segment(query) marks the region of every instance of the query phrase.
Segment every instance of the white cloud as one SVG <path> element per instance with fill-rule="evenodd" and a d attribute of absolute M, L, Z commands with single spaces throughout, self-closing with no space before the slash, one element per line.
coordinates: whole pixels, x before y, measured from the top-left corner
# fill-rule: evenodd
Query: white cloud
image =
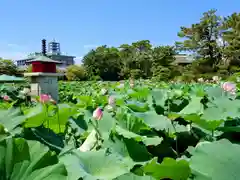
<path fill-rule="evenodd" d="M 6 45 L 9 47 L 14 48 L 20 48 L 22 47 L 16 44 L 12 44 L 10 43 Z"/>

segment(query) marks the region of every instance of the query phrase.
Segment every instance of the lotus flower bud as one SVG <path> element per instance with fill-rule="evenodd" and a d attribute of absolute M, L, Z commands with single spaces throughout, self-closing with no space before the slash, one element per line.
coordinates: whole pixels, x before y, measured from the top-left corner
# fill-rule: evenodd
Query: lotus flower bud
<path fill-rule="evenodd" d="M 103 114 L 102 110 L 100 110 L 102 109 L 98 107 L 93 113 L 93 118 L 96 120 L 100 120 L 102 118 Z"/>
<path fill-rule="evenodd" d="M 46 94 L 41 94 L 40 96 L 40 100 L 39 98 L 40 102 L 45 103 L 49 102 L 51 100 L 51 96 Z"/>
<path fill-rule="evenodd" d="M 225 82 L 222 84 L 222 88 L 223 90 L 228 92 L 232 94 L 235 94 L 237 89 L 235 84 L 230 82 Z"/>
<path fill-rule="evenodd" d="M 10 99 L 11 98 L 7 95 L 5 95 L 3 96 L 2 97 L 4 101 L 9 101 Z"/>

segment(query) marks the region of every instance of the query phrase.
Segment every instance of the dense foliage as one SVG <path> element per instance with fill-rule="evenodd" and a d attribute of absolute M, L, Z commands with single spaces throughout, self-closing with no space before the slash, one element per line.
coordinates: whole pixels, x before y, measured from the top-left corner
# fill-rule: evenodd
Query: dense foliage
<path fill-rule="evenodd" d="M 227 179 L 232 180 L 239 179 L 238 158 L 240 150 L 239 141 L 239 112 L 240 107 L 238 85 L 224 83 L 221 88 L 218 84 L 175 84 L 157 83 L 150 81 L 126 81 L 121 83 L 117 82 L 60 82 L 60 103 L 56 105 L 47 95 L 41 95 L 38 102 L 27 104 L 23 102 L 14 107 L 18 97 L 14 96 L 9 97 L 11 89 L 6 89 L 2 92 L 0 120 L 0 180 L 7 180 L 82 180 L 112 180 L 125 180 L 140 179 L 144 180 L 163 179 L 182 180 L 199 179 L 203 180 L 216 179 L 223 180 Z"/>
<path fill-rule="evenodd" d="M 0 57 L 0 74 L 4 74 L 15 75 L 17 74 L 17 67 L 12 60 L 4 59 Z"/>
<path fill-rule="evenodd" d="M 222 17 L 217 15 L 215 10 L 211 10 L 204 13 L 199 22 L 191 25 L 191 27 L 181 27 L 178 36 L 184 39 L 182 42 L 176 42 L 175 46 L 161 46 L 153 47 L 149 40 L 138 41 L 131 44 L 123 44 L 118 47 L 109 47 L 105 45 L 92 50 L 83 57 L 83 65 L 86 69 L 87 74 L 89 79 L 115 80 L 124 79 L 131 77 L 138 78 L 152 78 L 161 80 L 172 79 L 195 79 L 201 77 L 211 78 L 214 74 L 224 78 L 231 74 L 239 71 L 240 45 L 240 14 L 235 13 L 228 17 Z M 190 53 L 194 60 L 191 64 L 184 66 L 180 63 L 177 63 L 176 54 L 185 53 L 186 51 Z"/>
<path fill-rule="evenodd" d="M 66 79 L 71 80 L 106 80 L 115 81 L 123 79 L 127 79 L 131 77 L 137 79 L 174 80 L 178 80 L 179 79 L 187 81 L 200 78 L 198 77 L 210 78 L 215 75 L 225 78 L 234 73 L 239 72 L 240 58 L 240 13 L 234 13 L 227 17 L 223 17 L 217 14 L 217 10 L 211 10 L 205 12 L 200 20 L 189 27 L 181 27 L 178 36 L 184 40 L 169 46 L 153 46 L 149 40 L 142 40 L 128 44 L 123 44 L 118 47 L 109 47 L 105 45 L 93 49 L 84 56 L 82 61 L 82 65 L 74 65 L 66 69 Z M 1 74 L 17 74 L 17 67 L 9 60 L 0 59 L 0 64 Z M 178 61 L 177 54 L 190 54 L 191 63 L 183 63 Z M 26 70 L 31 72 L 31 66 Z M 183 61 L 187 62 L 186 57 Z"/>
<path fill-rule="evenodd" d="M 215 10 L 211 10 L 203 14 L 199 22 L 194 24 L 190 27 L 181 27 L 178 35 L 184 39 L 173 46 L 161 46 L 153 47 L 148 39 L 115 47 L 102 46 L 92 50 L 84 56 L 82 65 L 69 66 L 66 70 L 66 78 L 73 82 L 59 82 L 59 89 L 60 102 L 56 102 L 48 95 L 43 94 L 38 97 L 32 96 L 28 88 L 24 85 L 0 85 L 0 180 L 132 180 L 136 179 L 145 180 L 163 179 L 180 180 L 235 180 L 240 178 L 239 163 L 238 159 L 240 152 L 240 90 L 239 68 L 240 52 L 240 14 L 235 13 L 228 17 L 222 17 L 217 15 Z M 0 59 L 0 74 L 18 74 L 17 68 L 11 60 Z M 190 65 L 182 65 L 177 62 L 176 56 L 183 51 L 189 51 L 194 59 Z M 164 83 L 164 80 L 181 79 L 187 81 L 198 79 L 199 83 Z M 235 82 L 221 82 L 217 75 Z M 203 77 L 210 78 L 214 78 L 211 82 L 204 82 Z M 111 82 L 118 80 L 131 78 L 127 81 Z M 73 80 L 88 80 L 92 81 L 77 82 Z M 31 65 L 26 71 L 31 72 Z"/>

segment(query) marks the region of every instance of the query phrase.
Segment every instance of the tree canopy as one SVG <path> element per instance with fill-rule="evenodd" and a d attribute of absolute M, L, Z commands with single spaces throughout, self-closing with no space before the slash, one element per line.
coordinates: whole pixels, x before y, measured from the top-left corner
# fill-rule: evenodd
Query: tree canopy
<path fill-rule="evenodd" d="M 225 17 L 217 14 L 217 10 L 212 9 L 204 13 L 199 20 L 188 27 L 182 26 L 179 30 L 178 35 L 182 41 L 177 42 L 173 45 L 157 46 L 153 46 L 149 40 L 142 40 L 134 42 L 130 44 L 123 44 L 116 47 L 112 47 L 105 45 L 100 46 L 95 49 L 90 50 L 83 58 L 81 66 L 71 66 L 67 68 L 66 75 L 68 80 L 83 80 L 87 79 L 92 80 L 107 80 L 112 81 L 131 78 L 155 79 L 159 80 L 184 79 L 195 79 L 201 77 L 205 77 L 210 78 L 215 75 L 223 77 L 227 77 L 232 74 L 240 71 L 240 13 L 233 13 L 232 15 Z M 1 59 L 1 73 L 14 73 L 16 68 L 12 61 Z M 186 53 L 190 54 L 192 58 L 191 63 L 181 63 L 179 60 L 181 54 L 186 54 Z M 187 62 L 186 57 L 182 58 Z"/>
<path fill-rule="evenodd" d="M 68 80 L 85 80 L 86 74 L 84 67 L 77 65 L 70 65 L 72 66 L 68 66 L 66 70 L 66 76 Z"/>
<path fill-rule="evenodd" d="M 240 13 L 233 13 L 231 16 L 223 17 L 217 14 L 217 10 L 212 9 L 203 13 L 203 14 L 199 21 L 193 24 L 189 27 L 180 27 L 180 30 L 177 35 L 184 40 L 175 43 L 173 46 L 161 46 L 153 47 L 149 40 L 143 40 L 135 42 L 131 44 L 123 44 L 118 47 L 109 47 L 105 45 L 92 50 L 83 57 L 83 65 L 86 69 L 88 79 L 118 80 L 132 77 L 135 78 L 154 78 L 160 80 L 166 80 L 179 78 L 188 78 L 211 77 L 214 75 L 225 77 L 231 74 L 239 71 L 240 59 Z M 193 61 L 187 65 L 185 64 L 177 63 L 177 55 L 188 53 L 193 57 Z"/>
<path fill-rule="evenodd" d="M 0 74 L 15 75 L 17 74 L 17 67 L 12 60 L 0 58 Z"/>

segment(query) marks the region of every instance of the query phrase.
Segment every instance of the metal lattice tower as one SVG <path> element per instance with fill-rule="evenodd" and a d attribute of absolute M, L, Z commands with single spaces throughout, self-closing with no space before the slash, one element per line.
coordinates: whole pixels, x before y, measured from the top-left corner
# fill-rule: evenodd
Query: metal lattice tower
<path fill-rule="evenodd" d="M 54 40 L 48 43 L 48 53 L 51 54 L 56 55 L 60 55 L 61 54 L 60 47 L 60 43 L 59 43 Z"/>

